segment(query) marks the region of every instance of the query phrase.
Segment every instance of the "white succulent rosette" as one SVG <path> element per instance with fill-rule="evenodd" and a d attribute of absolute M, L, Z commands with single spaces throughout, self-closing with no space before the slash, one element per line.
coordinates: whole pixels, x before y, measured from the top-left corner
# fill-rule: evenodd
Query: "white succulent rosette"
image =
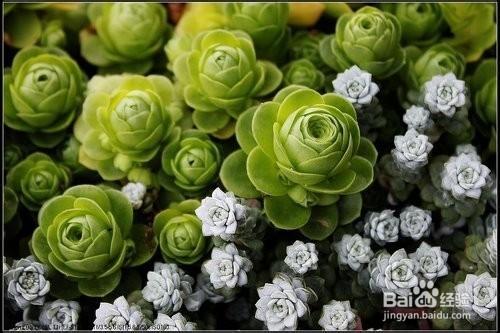
<path fill-rule="evenodd" d="M 237 199 L 232 192 L 224 193 L 220 188 L 216 188 L 213 192 L 211 197 L 207 197 L 202 200 L 200 206 L 195 211 L 196 214 L 202 222 L 202 232 L 204 236 L 219 236 L 227 241 L 230 237 L 230 236 L 235 234 L 238 227 L 238 223 L 245 219 L 245 206 L 239 203 Z"/>
<path fill-rule="evenodd" d="M 305 243 L 301 241 L 297 240 L 292 244 L 286 247 L 286 256 L 284 261 L 295 273 L 300 274 L 304 274 L 309 271 L 317 269 L 318 257 L 318 253 L 314 243 Z"/>
<path fill-rule="evenodd" d="M 349 301 L 339 301 L 333 300 L 323 306 L 322 313 L 318 323 L 324 330 L 328 331 L 332 331 L 353 330 L 356 325 L 356 314 L 352 310 Z"/>
<path fill-rule="evenodd" d="M 79 327 L 77 325 L 81 308 L 78 302 L 59 299 L 56 301 L 45 303 L 41 310 L 39 317 L 39 321 L 44 328 L 51 330 L 75 330 Z"/>
<path fill-rule="evenodd" d="M 211 259 L 204 263 L 203 266 L 210 276 L 210 280 L 216 290 L 224 287 L 233 288 L 237 286 L 243 286 L 247 284 L 248 280 L 247 274 L 253 267 L 252 263 L 245 255 L 243 251 L 240 252 L 234 244 L 230 243 L 221 248 L 213 247 L 211 254 Z"/>
<path fill-rule="evenodd" d="M 457 305 L 458 308 L 469 315 L 467 319 L 473 323 L 483 319 L 491 321 L 495 320 L 497 307 L 497 280 L 488 273 L 483 273 L 480 275 L 467 274 L 464 282 L 455 286 L 455 291 L 459 301 Z"/>
<path fill-rule="evenodd" d="M 185 298 L 192 293 L 192 286 L 194 282 L 193 278 L 187 274 L 175 264 L 168 264 L 156 262 L 154 265 L 154 271 L 147 272 L 147 284 L 142 290 L 143 299 L 153 304 L 154 309 L 162 313 L 169 314 L 177 312 L 181 307 Z"/>
<path fill-rule="evenodd" d="M 338 259 L 340 264 L 344 265 L 348 265 L 352 270 L 356 271 L 360 271 L 364 265 L 369 263 L 374 254 L 370 246 L 371 240 L 368 238 L 363 238 L 358 234 L 352 235 L 344 234 L 340 242 L 334 243 L 333 246 L 338 255 Z"/>
<path fill-rule="evenodd" d="M 448 161 L 445 162 L 443 170 L 441 174 L 442 181 L 441 185 L 443 189 L 450 192 L 455 199 L 462 200 L 469 198 L 477 200 L 481 197 L 482 191 L 489 186 L 491 182 L 490 173 L 490 169 L 469 154 L 462 154 L 450 157 Z"/>
<path fill-rule="evenodd" d="M 188 322 L 184 316 L 180 313 L 177 313 L 171 316 L 162 313 L 158 313 L 157 317 L 149 328 L 148 331 L 192 331 L 196 329 L 196 324 L 192 322 Z"/>
<path fill-rule="evenodd" d="M 358 66 L 354 65 L 352 67 L 337 75 L 336 79 L 332 81 L 334 92 L 341 95 L 351 102 L 357 109 L 371 104 L 379 90 L 378 85 L 372 81 L 372 75 L 368 72 L 361 70 Z"/>
<path fill-rule="evenodd" d="M 139 182 L 135 183 L 134 182 L 130 182 L 123 186 L 121 190 L 121 191 L 126 197 L 129 201 L 134 209 L 140 209 L 143 204 L 144 198 L 146 194 L 147 190 L 146 186 L 143 184 Z"/>
<path fill-rule="evenodd" d="M 431 112 L 423 107 L 414 105 L 407 109 L 403 117 L 403 123 L 407 124 L 408 128 L 412 128 L 422 134 L 431 129 L 435 125 L 433 120 L 431 116 Z"/>
<path fill-rule="evenodd" d="M 369 264 L 370 278 L 369 283 L 370 287 L 373 292 L 393 292 L 402 296 L 408 296 L 410 293 L 412 288 L 418 285 L 418 279 L 417 275 L 418 271 L 418 264 L 413 260 L 408 257 L 406 252 L 403 248 L 395 252 L 391 255 L 384 251 L 378 254 Z"/>
<path fill-rule="evenodd" d="M 93 323 L 94 325 L 93 330 L 101 331 L 106 330 L 137 331 L 135 330 L 146 330 L 151 324 L 141 311 L 140 307 L 136 305 L 130 306 L 124 296 L 116 298 L 113 304 L 104 302 L 101 302 L 95 313 L 96 317 Z"/>
<path fill-rule="evenodd" d="M 406 237 L 410 237 L 414 240 L 418 240 L 429 235 L 431 230 L 432 217 L 430 211 L 421 209 L 421 208 L 414 206 L 409 206 L 404 208 L 399 217 L 400 223 L 401 234 Z"/>
<path fill-rule="evenodd" d="M 394 210 L 384 210 L 381 212 L 370 212 L 366 215 L 365 220 L 364 229 L 365 235 L 370 237 L 373 240 L 379 245 L 382 246 L 388 243 L 394 242 L 398 241 L 399 229 L 399 224 L 400 222 L 398 218 L 394 216 Z"/>
<path fill-rule="evenodd" d="M 5 285 L 7 289 L 6 297 L 13 300 L 14 305 L 21 309 L 25 309 L 31 305 L 36 305 L 40 306 L 44 304 L 46 295 L 49 293 L 51 285 L 47 278 L 47 270 L 46 266 L 36 261 L 32 255 L 19 260 L 15 260 L 9 270 L 5 273 L 4 278 Z"/>
<path fill-rule="evenodd" d="M 436 75 L 429 81 L 424 84 L 424 101 L 426 105 L 432 113 L 441 114 L 450 118 L 454 116 L 457 109 L 466 105 L 467 103 L 466 89 L 465 82 L 457 79 L 454 73 L 448 73 L 444 75 Z"/>
<path fill-rule="evenodd" d="M 394 161 L 398 167 L 413 171 L 420 169 L 428 163 L 429 154 L 433 148 L 433 146 L 430 142 L 428 136 L 423 134 L 418 133 L 415 129 L 411 128 L 407 130 L 404 136 L 398 135 L 394 137 L 395 148 L 391 151 Z"/>
<path fill-rule="evenodd" d="M 418 263 L 418 270 L 425 279 L 430 280 L 434 280 L 439 277 L 446 276 L 448 273 L 447 258 L 448 260 L 448 253 L 441 251 L 441 247 L 432 247 L 428 244 L 423 241 L 414 253 L 409 254 L 409 257 L 414 260 Z"/>
<path fill-rule="evenodd" d="M 282 273 L 277 273 L 271 283 L 267 283 L 262 287 L 258 288 L 259 299 L 256 304 L 256 309 L 255 318 L 265 323 L 267 329 L 272 331 L 291 330 L 296 330 L 298 323 L 298 319 L 303 317 L 309 313 L 308 301 L 309 302 L 317 298 L 314 292 L 305 286 L 303 279 L 296 277 L 292 278 Z"/>

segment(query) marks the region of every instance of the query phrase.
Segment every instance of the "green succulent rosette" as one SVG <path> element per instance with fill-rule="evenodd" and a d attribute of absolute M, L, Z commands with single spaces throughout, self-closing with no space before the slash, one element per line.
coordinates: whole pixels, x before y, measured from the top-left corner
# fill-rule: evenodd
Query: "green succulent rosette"
<path fill-rule="evenodd" d="M 355 65 L 368 72 L 378 79 L 384 79 L 399 71 L 405 62 L 405 53 L 401 46 L 401 25 L 394 15 L 366 5 L 354 13 L 345 13 L 338 19 L 334 35 L 327 36 L 320 43 L 320 54 L 324 62 L 336 71 L 341 72 Z"/>
<path fill-rule="evenodd" d="M 323 61 L 320 55 L 319 46 L 320 41 L 326 36 L 322 33 L 312 33 L 305 31 L 299 31 L 293 35 L 291 40 L 289 44 L 289 58 L 293 60 L 307 59 L 315 65 L 319 69 L 326 71 L 330 69 Z"/>
<path fill-rule="evenodd" d="M 173 134 L 171 141 L 164 149 L 162 155 L 162 168 L 158 178 L 161 185 L 166 189 L 172 192 L 177 192 L 191 196 L 195 196 L 199 194 L 218 179 L 218 174 L 222 160 L 220 150 L 210 139 L 208 135 L 198 130 L 187 130 L 181 133 L 181 129 L 177 128 Z"/>
<path fill-rule="evenodd" d="M 473 62 L 479 60 L 485 50 L 487 50 L 495 44 L 496 40 L 495 5 L 491 3 L 439 3 L 445 20 L 453 34 L 451 38 L 445 40 L 458 50 L 463 53 L 467 62 Z"/>
<path fill-rule="evenodd" d="M 78 119 L 74 128 L 74 135 L 81 144 L 79 152 L 79 163 L 92 170 L 96 170 L 104 180 L 116 180 L 127 178 L 132 181 L 138 181 L 146 185 L 154 185 L 156 181 L 151 169 L 153 162 L 160 152 L 163 145 L 167 143 L 178 115 L 170 112 L 170 105 L 173 100 L 173 85 L 165 76 L 151 75 L 146 77 L 137 75 L 119 75 L 106 77 L 94 77 L 90 83 L 87 97 L 84 102 L 82 115 Z"/>
<path fill-rule="evenodd" d="M 402 33 L 402 44 L 422 46 L 434 43 L 439 39 L 444 26 L 443 22 L 443 18 L 439 4 L 435 3 L 381 3 L 381 9 L 395 15 L 401 25 Z"/>
<path fill-rule="evenodd" d="M 9 45 L 16 48 L 22 48 L 34 45 L 38 41 L 42 34 L 42 22 L 39 16 L 39 12 L 52 5 L 45 3 L 7 3 L 3 5 L 4 29 L 4 42 Z"/>
<path fill-rule="evenodd" d="M 29 47 L 18 52 L 14 58 L 11 69 L 6 71 L 4 78 L 4 120 L 7 127 L 27 133 L 31 141 L 36 145 L 43 148 L 52 148 L 64 139 L 65 131 L 72 123 L 81 104 L 85 79 L 77 63 L 61 50 L 54 48 Z"/>
<path fill-rule="evenodd" d="M 40 42 L 41 45 L 47 47 L 54 47 L 65 48 L 67 41 L 67 37 L 65 32 L 63 29 L 63 20 L 54 19 L 46 22 L 41 35 Z"/>
<path fill-rule="evenodd" d="M 474 106 L 475 111 L 482 121 L 494 126 L 496 122 L 497 111 L 496 104 L 497 82 L 496 78 L 497 68 L 495 59 L 485 59 L 477 67 L 470 81 L 470 86 L 473 94 Z"/>
<path fill-rule="evenodd" d="M 263 103 L 246 111 L 239 119 L 236 128 L 238 141 L 242 149 L 234 152 L 226 158 L 221 169 L 221 180 L 227 189 L 242 197 L 264 196 L 264 209 L 269 219 L 277 228 L 289 230 L 300 228 L 302 233 L 312 239 L 324 239 L 334 232 L 337 225 L 347 224 L 359 216 L 361 207 L 361 197 L 360 192 L 370 185 L 373 179 L 373 167 L 377 157 L 377 152 L 371 142 L 360 136 L 354 106 L 341 96 L 331 93 L 322 95 L 306 87 L 293 85 L 280 90 L 272 101 Z"/>
<path fill-rule="evenodd" d="M 283 82 L 285 86 L 292 85 L 301 85 L 317 90 L 321 90 L 323 86 L 325 81 L 325 77 L 323 73 L 318 69 L 315 66 L 312 62 L 306 59 L 301 59 L 290 62 L 282 68 L 283 76 Z"/>
<path fill-rule="evenodd" d="M 88 62 L 99 67 L 103 72 L 126 72 L 140 74 L 144 74 L 150 71 L 153 66 L 153 57 L 163 48 L 168 36 L 167 13 L 163 5 L 152 3 L 104 3 L 100 4 L 89 4 L 88 9 L 88 16 L 95 30 L 95 34 L 86 29 L 80 33 L 81 53 Z"/>
<path fill-rule="evenodd" d="M 15 217 L 16 216 L 19 204 L 19 200 L 15 191 L 6 185 L 3 190 L 3 207 L 4 213 L 3 218 L 4 216 L 3 224 L 7 224 L 12 221 Z"/>
<path fill-rule="evenodd" d="M 11 143 L 5 145 L 4 150 L 3 156 L 4 160 L 4 170 L 7 171 L 9 170 L 16 165 L 23 159 L 24 155 L 23 149 L 19 145 Z"/>
<path fill-rule="evenodd" d="M 20 202 L 27 208 L 32 211 L 37 211 L 42 205 L 46 201 L 62 193 L 69 186 L 71 178 L 70 170 L 61 164 L 54 162 L 50 156 L 37 152 L 30 155 L 11 169 L 8 173 L 6 179 L 6 184 L 17 193 Z"/>
<path fill-rule="evenodd" d="M 120 281 L 122 267 L 127 266 L 133 267 L 142 264 L 151 258 L 156 248 L 156 241 L 147 238 L 147 228 L 143 225 L 133 225 L 133 209 L 126 197 L 121 192 L 109 188 L 90 185 L 79 185 L 70 188 L 61 195 L 53 198 L 44 204 L 38 214 L 38 222 L 39 226 L 34 232 L 31 241 L 31 248 L 35 256 L 43 263 L 47 264 L 55 271 L 64 276 L 68 283 L 67 288 L 74 288 L 74 293 L 94 297 L 102 297 L 113 291 Z"/>
<path fill-rule="evenodd" d="M 227 18 L 227 26 L 231 29 L 244 31 L 250 35 L 255 46 L 256 52 L 258 57 L 274 61 L 281 61 L 286 54 L 285 51 L 290 39 L 291 34 L 290 30 L 287 26 L 287 22 L 289 14 L 289 5 L 286 3 L 228 3 L 223 5 L 223 12 Z"/>
<path fill-rule="evenodd" d="M 221 138 L 229 138 L 233 133 L 234 121 L 242 112 L 254 102 L 253 98 L 267 95 L 278 87 L 282 79 L 282 74 L 274 64 L 264 61 L 257 61 L 252 41 L 249 35 L 240 31 L 228 31 L 217 29 L 199 33 L 194 39 L 191 46 L 191 51 L 184 53 L 176 58 L 173 68 L 176 77 L 184 86 L 184 97 L 187 104 L 195 110 L 193 114 L 193 121 L 197 128 L 206 133 L 212 134 Z"/>
<path fill-rule="evenodd" d="M 458 79 L 463 79 L 465 72 L 465 60 L 462 54 L 446 43 L 440 43 L 433 46 L 424 51 L 414 46 L 406 47 L 407 63 L 400 73 L 401 77 L 405 83 L 406 89 L 404 93 L 402 88 L 399 93 L 406 96 L 400 96 L 402 100 L 407 100 L 411 104 L 417 104 L 421 94 L 421 90 L 425 83 L 437 75 L 444 75 L 451 72 L 455 74 Z"/>
<path fill-rule="evenodd" d="M 199 200 L 186 200 L 179 203 L 172 203 L 169 208 L 156 215 L 153 226 L 154 233 L 158 240 L 162 255 L 165 261 L 189 265 L 194 263 L 201 259 L 207 250 L 209 242 L 205 238 L 202 233 L 202 223 L 193 211 L 200 206 Z"/>

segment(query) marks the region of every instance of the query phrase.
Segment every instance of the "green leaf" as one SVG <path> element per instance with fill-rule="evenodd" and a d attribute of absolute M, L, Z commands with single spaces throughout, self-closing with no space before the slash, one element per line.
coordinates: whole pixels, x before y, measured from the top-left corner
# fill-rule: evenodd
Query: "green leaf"
<path fill-rule="evenodd" d="M 291 200 L 289 196 L 285 195 L 286 196 L 266 197 L 264 199 L 264 208 L 267 216 L 274 226 L 279 229 L 290 230 L 298 229 L 305 225 L 308 222 L 311 215 L 311 208 L 304 207 Z"/>
<path fill-rule="evenodd" d="M 351 160 L 351 168 L 356 174 L 355 180 L 349 188 L 344 194 L 352 194 L 360 192 L 368 187 L 372 183 L 374 175 L 373 167 L 371 163 L 367 160 L 359 156 L 354 156 Z"/>
<path fill-rule="evenodd" d="M 333 204 L 329 206 L 319 206 L 313 207 L 312 211 L 312 215 L 310 220 L 305 226 L 300 229 L 301 233 L 307 237 L 313 240 L 323 240 L 330 236 L 335 230 L 338 224 L 338 220 L 339 216 L 337 206 L 337 204 Z"/>
<path fill-rule="evenodd" d="M 255 198 L 260 196 L 260 192 L 257 190 L 248 177 L 246 165 L 247 160 L 247 156 L 243 150 L 237 150 L 232 153 L 223 161 L 219 176 L 225 188 L 240 197 L 247 198 Z"/>
<path fill-rule="evenodd" d="M 339 212 L 339 225 L 345 225 L 351 223 L 361 215 L 362 203 L 362 197 L 360 193 L 350 194 L 352 195 L 341 196 L 341 197 L 337 204 Z"/>
<path fill-rule="evenodd" d="M 142 224 L 133 224 L 131 231 L 131 237 L 134 242 L 135 246 L 135 252 L 134 256 L 132 260 L 128 266 L 135 267 L 144 264 L 152 258 L 156 251 L 158 244 L 157 240 L 155 236 L 152 228 Z"/>
<path fill-rule="evenodd" d="M 31 241 L 31 249 L 36 258 L 41 262 L 47 264 L 49 261 L 48 256 L 51 251 L 46 238 L 40 226 L 34 230 Z"/>
<path fill-rule="evenodd" d="M 120 191 L 112 189 L 106 189 L 105 191 L 110 203 L 111 210 L 116 220 L 117 224 L 120 228 L 122 234 L 125 238 L 129 234 L 132 227 L 133 219 L 133 210 L 131 205 L 127 198 L 123 195 Z"/>
<path fill-rule="evenodd" d="M 360 142 L 356 155 L 360 156 L 364 158 L 369 161 L 372 165 L 373 166 L 375 166 L 376 160 L 377 162 L 378 153 L 374 145 L 371 141 L 364 137 L 360 137 Z"/>
<path fill-rule="evenodd" d="M 255 147 L 249 155 L 247 161 L 247 169 L 248 177 L 254 186 L 260 191 L 268 195 L 279 196 L 285 195 L 288 191 L 288 186 L 283 183 L 280 177 L 280 171 L 275 162 L 267 155 L 264 152 L 260 147 Z"/>
<path fill-rule="evenodd" d="M 264 96 L 269 94 L 276 89 L 280 85 L 283 78 L 283 74 L 282 73 L 275 64 L 267 61 L 261 61 L 260 63 L 264 68 L 264 85 L 262 86 L 256 96 Z"/>
<path fill-rule="evenodd" d="M 107 54 L 106 49 L 104 45 L 99 37 L 88 32 L 83 30 L 80 35 L 80 39 L 81 53 L 84 58 L 89 62 L 94 65 L 99 66 L 110 66 L 112 63 Z"/>
<path fill-rule="evenodd" d="M 118 285 L 121 279 L 121 271 L 119 270 L 114 273 L 108 276 L 99 279 L 83 280 L 78 281 L 78 289 L 83 295 L 91 297 L 103 297 L 114 290 Z"/>
<path fill-rule="evenodd" d="M 42 25 L 35 11 L 16 9 L 5 18 L 4 26 L 5 30 L 4 41 L 11 46 L 18 48 L 23 48 L 35 44 L 40 37 L 42 32 Z"/>
<path fill-rule="evenodd" d="M 236 138 L 238 143 L 243 150 L 247 155 L 250 153 L 253 148 L 257 146 L 257 142 L 253 136 L 252 127 L 252 123 L 255 112 L 258 107 L 251 107 L 241 114 L 236 123 L 235 129 L 236 133 Z"/>
<path fill-rule="evenodd" d="M 230 117 L 226 113 L 222 112 L 204 112 L 197 110 L 195 110 L 192 115 L 195 126 L 202 131 L 206 133 L 212 133 L 220 130 L 224 128 L 230 121 Z"/>
<path fill-rule="evenodd" d="M 253 117 L 252 124 L 252 133 L 255 140 L 261 149 L 270 157 L 274 157 L 273 138 L 273 126 L 276 121 L 279 107 L 279 104 L 272 102 L 267 102 L 261 104 L 257 109 Z"/>

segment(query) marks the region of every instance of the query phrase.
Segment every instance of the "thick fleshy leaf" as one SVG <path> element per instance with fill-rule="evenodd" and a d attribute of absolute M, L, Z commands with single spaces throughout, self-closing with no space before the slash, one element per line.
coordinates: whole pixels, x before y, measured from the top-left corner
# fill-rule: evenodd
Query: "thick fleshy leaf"
<path fill-rule="evenodd" d="M 252 130 L 253 136 L 255 140 L 259 146 L 269 157 L 274 158 L 273 137 L 273 126 L 277 119 L 279 104 L 272 102 L 267 102 L 261 104 L 257 109 L 253 117 L 252 124 Z"/>
<path fill-rule="evenodd" d="M 109 275 L 109 276 L 97 279 L 81 280 L 78 283 L 78 288 L 81 293 L 86 296 L 93 297 L 103 297 L 114 290 L 118 285 L 120 281 L 121 277 L 121 271 L 119 270 L 113 274 Z"/>
<path fill-rule="evenodd" d="M 364 158 L 369 161 L 372 165 L 374 167 L 377 159 L 378 153 L 373 143 L 369 140 L 367 138 L 361 137 L 360 142 L 356 155 L 360 156 Z"/>
<path fill-rule="evenodd" d="M 255 187 L 250 180 L 248 176 L 246 164 L 247 162 L 247 156 L 243 150 L 236 150 L 226 157 L 222 165 L 219 176 L 225 188 L 233 193 L 237 196 L 245 198 L 255 198 L 260 196 L 260 192 Z"/>
<path fill-rule="evenodd" d="M 290 230 L 298 229 L 304 226 L 308 222 L 311 215 L 311 208 L 307 208 L 300 205 L 291 200 L 289 196 L 285 195 L 286 196 L 264 197 L 264 208 L 267 216 L 273 225 L 279 229 Z"/>
<path fill-rule="evenodd" d="M 192 116 L 193 117 L 193 121 L 196 127 L 202 131 L 206 133 L 212 133 L 220 130 L 224 128 L 230 121 L 230 117 L 226 113 L 221 111 L 209 112 L 202 112 L 198 110 L 195 110 Z"/>
<path fill-rule="evenodd" d="M 264 96 L 269 94 L 277 88 L 281 83 L 283 76 L 282 72 L 278 68 L 275 64 L 265 61 L 261 61 L 260 63 L 264 68 L 264 83 L 257 94 L 257 96 Z"/>
<path fill-rule="evenodd" d="M 300 108 L 304 106 L 311 106 L 317 104 L 324 104 L 324 101 L 321 95 L 315 91 L 304 87 L 303 89 L 296 90 L 288 95 L 279 106 L 277 120 L 280 123 L 284 123 L 290 114 L 296 111 Z"/>
<path fill-rule="evenodd" d="M 112 213 L 115 218 L 116 222 L 120 228 L 122 234 L 125 238 L 129 234 L 132 227 L 133 219 L 133 210 L 131 205 L 127 198 L 120 192 L 116 190 L 112 189 L 104 189 L 105 192 L 109 200 Z"/>
<path fill-rule="evenodd" d="M 336 204 L 333 204 L 329 206 L 318 206 L 313 208 L 311 217 L 309 222 L 304 226 L 300 229 L 301 233 L 310 239 L 315 240 L 323 240 L 330 236 L 335 230 L 337 226 L 339 221 L 339 217 L 338 210 Z"/>
<path fill-rule="evenodd" d="M 341 197 L 337 204 L 339 212 L 339 225 L 345 225 L 351 223 L 361 215 L 362 203 L 362 197 L 360 193 L 350 194 L 352 195 L 341 196 Z"/>
<path fill-rule="evenodd" d="M 43 263 L 47 264 L 49 263 L 48 258 L 49 254 L 51 250 L 47 242 L 46 238 L 40 226 L 34 230 L 31 241 L 31 248 L 35 257 Z"/>
<path fill-rule="evenodd" d="M 275 162 L 270 157 L 265 154 L 261 148 L 255 147 L 249 155 L 247 161 L 247 169 L 248 177 L 254 186 L 260 191 L 266 194 L 276 196 L 281 196 L 286 194 L 288 190 L 288 186 L 284 184 L 280 175 L 280 171 Z"/>
<path fill-rule="evenodd" d="M 367 160 L 359 156 L 354 156 L 351 160 L 351 170 L 356 173 L 356 179 L 348 189 L 349 190 L 342 192 L 345 194 L 352 194 L 360 192 L 368 187 L 372 183 L 374 175 L 373 165 Z"/>
<path fill-rule="evenodd" d="M 40 37 L 42 32 L 42 25 L 35 11 L 20 9 L 15 9 L 14 11 L 5 17 L 4 34 L 4 40 L 7 44 L 17 48 L 22 48 L 35 44 Z"/>
<path fill-rule="evenodd" d="M 242 149 L 248 155 L 251 151 L 257 144 L 253 135 L 252 128 L 252 123 L 255 112 L 258 107 L 251 107 L 241 114 L 236 123 L 235 130 L 238 143 Z"/>

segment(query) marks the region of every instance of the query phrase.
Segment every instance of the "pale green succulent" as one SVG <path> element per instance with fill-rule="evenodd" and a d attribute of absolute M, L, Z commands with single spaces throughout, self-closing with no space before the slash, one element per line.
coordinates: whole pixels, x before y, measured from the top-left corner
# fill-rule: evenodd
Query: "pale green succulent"
<path fill-rule="evenodd" d="M 173 68 L 176 77 L 184 86 L 184 96 L 186 103 L 194 109 L 193 120 L 197 128 L 206 133 L 210 133 L 223 138 L 227 138 L 233 134 L 231 127 L 242 112 L 254 102 L 254 98 L 267 95 L 278 87 L 283 75 L 273 63 L 262 61 L 257 61 L 253 44 L 249 35 L 240 31 L 229 31 L 217 29 L 199 33 L 193 40 L 190 52 L 184 53 L 176 58 Z"/>
<path fill-rule="evenodd" d="M 483 121 L 492 125 L 495 125 L 497 116 L 496 95 L 497 96 L 496 63 L 496 59 L 484 59 L 476 69 L 470 81 L 470 86 L 473 94 L 474 110 Z"/>
<path fill-rule="evenodd" d="M 382 10 L 389 12 L 395 15 L 401 25 L 402 33 L 402 41 L 404 44 L 415 45 L 428 45 L 434 43 L 439 39 L 444 26 L 441 10 L 438 3 L 382 3 L 381 6 Z"/>
<path fill-rule="evenodd" d="M 163 257 L 167 262 L 177 262 L 183 264 L 192 264 L 201 259 L 207 249 L 208 242 L 203 235 L 202 230 L 202 223 L 195 214 L 195 209 L 200 206 L 199 200 L 186 200 L 182 202 L 171 204 L 169 208 L 156 215 L 153 227 L 155 236 L 157 237 Z"/>
<path fill-rule="evenodd" d="M 301 59 L 290 62 L 282 68 L 283 74 L 283 81 L 284 85 L 301 85 L 317 90 L 321 90 L 324 84 L 325 78 L 324 74 L 318 69 L 315 66 L 312 62 L 306 59 Z"/>
<path fill-rule="evenodd" d="M 307 236 L 314 239 L 324 239 L 334 231 L 337 225 L 350 222 L 360 214 L 361 197 L 359 193 L 371 183 L 373 178 L 373 168 L 377 155 L 375 148 L 367 139 L 361 138 L 356 118 L 356 112 L 352 104 L 339 95 L 331 94 L 321 95 L 313 90 L 302 86 L 293 85 L 282 89 L 273 99 L 247 111 L 238 119 L 237 130 L 237 138 L 243 151 L 235 151 L 224 161 L 221 171 L 221 179 L 227 189 L 242 197 L 254 197 L 263 194 L 265 211 L 271 222 L 280 229 L 300 229 Z"/>
<path fill-rule="evenodd" d="M 218 179 L 218 173 L 222 160 L 221 154 L 219 149 L 210 139 L 208 135 L 196 130 L 188 130 L 181 133 L 180 129 L 176 129 L 169 144 L 164 149 L 162 155 L 162 170 L 159 177 L 160 184 L 168 190 L 192 196 L 198 194 Z"/>
<path fill-rule="evenodd" d="M 45 148 L 52 148 L 64 139 L 65 131 L 71 124 L 80 108 L 84 87 L 84 77 L 76 62 L 63 51 L 55 48 L 28 47 L 18 52 L 14 58 L 11 69 L 5 72 L 4 83 L 4 119 L 7 127 L 27 133 L 29 138 L 35 145 Z"/>
<path fill-rule="evenodd" d="M 401 46 L 401 25 L 394 15 L 366 5 L 354 13 L 345 13 L 338 19 L 335 30 L 335 34 L 325 37 L 320 43 L 320 54 L 324 62 L 336 71 L 341 72 L 355 65 L 371 74 L 376 78 L 381 79 L 386 78 L 396 73 L 405 64 L 405 53 Z"/>
<path fill-rule="evenodd" d="M 118 180 L 126 177 L 131 181 L 138 181 L 146 185 L 151 185 L 157 183 L 150 169 L 151 164 L 166 143 L 174 125 L 174 120 L 178 120 L 179 116 L 170 111 L 170 105 L 173 100 L 173 85 L 165 76 L 153 75 L 146 77 L 135 75 L 121 75 L 123 76 L 94 77 L 89 84 L 88 95 L 83 105 L 83 111 L 76 123 L 74 130 L 75 136 L 81 144 L 79 152 L 79 162 L 89 169 L 96 170 L 104 180 Z"/>
<path fill-rule="evenodd" d="M 6 180 L 7 185 L 16 192 L 22 204 L 30 210 L 35 211 L 39 210 L 43 203 L 53 197 L 62 193 L 70 185 L 71 175 L 69 169 L 61 164 L 53 161 L 52 158 L 45 154 L 37 152 L 30 155 L 11 169 L 7 175 Z"/>
<path fill-rule="evenodd" d="M 97 3 L 88 5 L 88 16 L 95 29 L 95 34 L 86 29 L 82 31 L 80 37 L 82 55 L 86 60 L 107 72 L 124 72 L 144 74 L 150 71 L 153 66 L 153 57 L 163 48 L 168 36 L 167 14 L 163 5 L 156 3 Z"/>
<path fill-rule="evenodd" d="M 89 185 L 80 185 L 69 188 L 62 194 L 46 202 L 39 211 L 38 220 L 39 227 L 34 231 L 31 241 L 31 248 L 36 257 L 42 262 L 50 266 L 69 280 L 65 288 L 73 288 L 74 292 L 93 297 L 102 297 L 114 290 L 121 280 L 121 268 L 125 266 L 137 266 L 149 260 L 155 252 L 157 244 L 155 240 L 147 238 L 148 229 L 145 225 L 133 224 L 133 213 L 132 206 L 121 192 L 108 188 Z"/>
<path fill-rule="evenodd" d="M 244 31 L 250 35 L 255 46 L 256 52 L 258 57 L 276 61 L 282 60 L 286 54 L 285 50 L 290 39 L 290 30 L 287 26 L 287 21 L 289 13 L 289 4 L 285 3 L 250 3 L 229 3 L 223 4 L 223 12 L 227 18 L 227 27 L 231 29 L 235 29 Z"/>
<path fill-rule="evenodd" d="M 496 41 L 495 6 L 493 3 L 439 3 L 445 20 L 453 34 L 452 38 L 447 39 L 448 44 L 449 43 L 463 54 L 468 62 L 476 61 L 482 56 L 483 52 L 494 45 Z"/>

